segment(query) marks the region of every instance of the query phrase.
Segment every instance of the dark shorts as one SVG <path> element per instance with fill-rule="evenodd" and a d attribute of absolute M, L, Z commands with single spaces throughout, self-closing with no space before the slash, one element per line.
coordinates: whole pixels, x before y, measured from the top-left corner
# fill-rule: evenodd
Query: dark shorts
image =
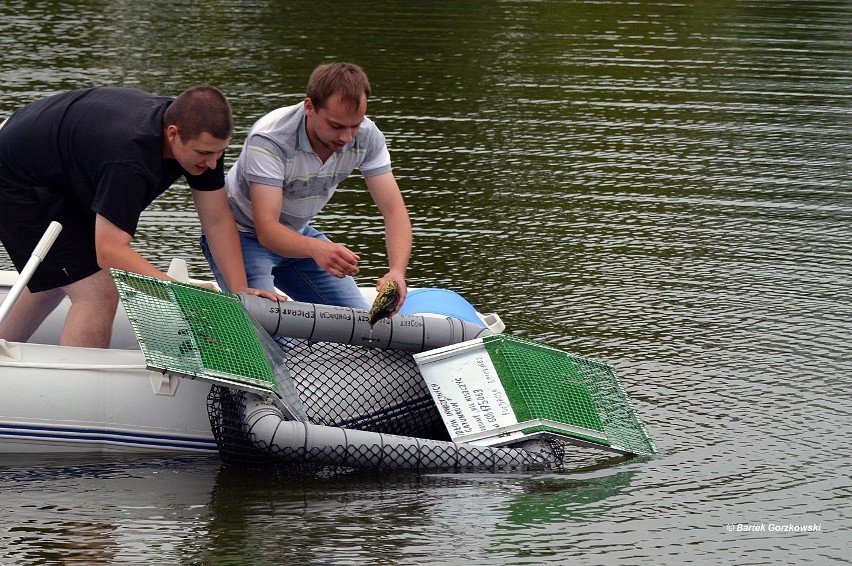
<path fill-rule="evenodd" d="M 52 192 L 46 188 L 29 186 L 6 176 L 0 167 L 0 240 L 18 271 L 22 271 L 51 221 L 62 223 L 63 229 L 39 266 L 33 274 L 27 286 L 31 292 L 39 292 L 70 284 L 96 273 L 100 268 L 97 262 L 94 241 L 94 214 L 74 199 Z"/>

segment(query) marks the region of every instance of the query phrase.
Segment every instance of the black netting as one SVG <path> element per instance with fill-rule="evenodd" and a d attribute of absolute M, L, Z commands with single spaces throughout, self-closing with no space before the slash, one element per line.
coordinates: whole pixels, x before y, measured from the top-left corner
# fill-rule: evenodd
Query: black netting
<path fill-rule="evenodd" d="M 243 417 L 245 406 L 245 392 L 231 389 L 217 385 L 213 385 L 208 395 L 207 408 L 213 434 L 216 440 L 220 455 L 224 462 L 231 464 L 248 465 L 268 463 L 270 459 L 250 441 L 243 425 Z"/>
<path fill-rule="evenodd" d="M 284 359 L 299 391 L 310 421 L 317 424 L 437 440 L 449 440 L 449 436 L 415 361 L 410 353 L 395 351 L 371 349 L 335 343 L 313 343 L 302 340 L 281 340 Z"/>
<path fill-rule="evenodd" d="M 288 475 L 336 475 L 356 469 L 424 469 L 456 472 L 473 471 L 509 472 L 558 468 L 564 452 L 563 443 L 544 439 L 526 449 L 488 448 L 450 442 L 448 434 L 411 354 L 330 343 L 311 343 L 302 340 L 278 339 L 286 364 L 300 394 L 311 424 L 323 426 L 309 428 L 295 421 L 284 421 L 279 411 L 272 408 L 260 410 L 275 421 L 274 432 L 257 438 L 258 418 L 245 416 L 252 411 L 251 394 L 219 386 L 212 387 L 208 400 L 208 412 L 223 461 L 246 467 L 272 466 Z"/>

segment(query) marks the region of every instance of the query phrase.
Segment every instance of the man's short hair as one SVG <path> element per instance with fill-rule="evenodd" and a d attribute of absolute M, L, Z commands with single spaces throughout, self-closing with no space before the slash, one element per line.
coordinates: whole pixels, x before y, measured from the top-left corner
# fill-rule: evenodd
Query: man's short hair
<path fill-rule="evenodd" d="M 210 134 L 217 139 L 224 140 L 230 139 L 234 130 L 234 124 L 231 107 L 227 99 L 221 91 L 214 87 L 206 85 L 199 85 L 190 88 L 181 93 L 168 107 L 164 117 L 165 126 L 173 125 L 177 126 L 180 137 L 185 141 L 194 140 L 206 132 Z"/>
<path fill-rule="evenodd" d="M 313 70 L 308 82 L 306 95 L 316 108 L 324 108 L 326 101 L 335 95 L 340 95 L 342 102 L 352 108 L 358 108 L 361 103 L 362 96 L 369 98 L 371 92 L 368 77 L 362 68 L 356 64 L 344 62 L 335 62 L 320 65 Z"/>

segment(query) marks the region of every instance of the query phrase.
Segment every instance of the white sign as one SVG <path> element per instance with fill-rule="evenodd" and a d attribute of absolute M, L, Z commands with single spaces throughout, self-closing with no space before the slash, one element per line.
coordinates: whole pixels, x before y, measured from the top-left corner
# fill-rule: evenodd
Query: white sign
<path fill-rule="evenodd" d="M 494 436 L 486 433 L 505 427 L 519 424 L 497 372 L 480 339 L 426 352 L 414 356 L 453 441 L 463 441 L 472 435 L 476 438 Z"/>

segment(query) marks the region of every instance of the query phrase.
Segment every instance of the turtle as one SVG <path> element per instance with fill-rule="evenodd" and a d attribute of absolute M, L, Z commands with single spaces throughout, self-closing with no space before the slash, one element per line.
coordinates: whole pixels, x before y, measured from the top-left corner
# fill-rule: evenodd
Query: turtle
<path fill-rule="evenodd" d="M 396 307 L 400 299 L 399 284 L 394 280 L 384 282 L 369 312 L 369 322 L 371 329 L 375 323 L 384 318 L 388 318 Z"/>

